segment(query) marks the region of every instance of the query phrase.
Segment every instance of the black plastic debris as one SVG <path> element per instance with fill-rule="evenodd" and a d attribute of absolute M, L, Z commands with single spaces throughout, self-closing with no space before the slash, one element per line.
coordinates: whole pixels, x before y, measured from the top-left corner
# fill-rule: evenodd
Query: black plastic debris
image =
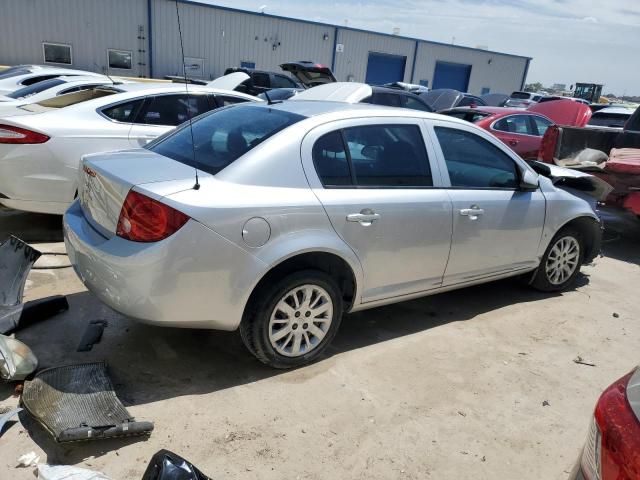
<path fill-rule="evenodd" d="M 181 457 L 174 453 L 163 449 L 154 454 L 141 480 L 211 480 L 193 465 Z"/>
<path fill-rule="evenodd" d="M 62 312 L 68 310 L 68 303 L 65 296 L 54 296 L 22 304 L 25 284 L 29 273 L 34 264 L 42 254 L 15 236 L 10 236 L 7 240 L 0 244 L 0 334 L 9 334 L 20 327 L 24 327 Z"/>
<path fill-rule="evenodd" d="M 92 350 L 94 344 L 99 343 L 102 337 L 104 329 L 108 326 L 108 322 L 101 320 L 96 320 L 90 322 L 87 326 L 82 337 L 79 345 L 77 349 L 78 352 L 84 352 Z"/>
<path fill-rule="evenodd" d="M 106 362 L 93 362 L 50 368 L 38 372 L 32 381 L 25 381 L 22 397 L 22 403 L 25 409 L 59 442 L 83 441 L 150 434 L 153 429 L 153 422 L 137 422 L 128 412 L 117 397 L 107 372 Z"/>

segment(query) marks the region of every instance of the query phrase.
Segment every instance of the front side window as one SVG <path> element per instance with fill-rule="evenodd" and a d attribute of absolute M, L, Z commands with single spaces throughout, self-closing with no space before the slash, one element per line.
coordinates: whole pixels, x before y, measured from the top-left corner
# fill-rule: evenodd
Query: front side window
<path fill-rule="evenodd" d="M 270 85 L 269 74 L 260 72 L 255 72 L 251 75 L 251 79 L 252 81 L 254 86 L 259 87 L 266 88 L 270 88 Z"/>
<path fill-rule="evenodd" d="M 519 179 L 515 162 L 499 148 L 477 135 L 463 130 L 444 127 L 435 127 L 436 135 L 443 153 L 450 179 L 452 188 L 483 188 L 514 189 L 518 187 Z"/>
<path fill-rule="evenodd" d="M 132 52 L 123 50 L 116 50 L 108 49 L 108 62 L 109 68 L 122 69 L 128 70 L 132 69 Z"/>
<path fill-rule="evenodd" d="M 520 134 L 533 135 L 527 116 L 523 115 L 514 115 L 505 117 L 495 122 L 492 129 L 509 133 Z"/>
<path fill-rule="evenodd" d="M 49 43 L 43 43 L 44 63 L 51 63 L 71 65 L 72 63 L 72 50 L 70 45 Z"/>
<path fill-rule="evenodd" d="M 176 126 L 211 109 L 208 99 L 206 95 L 189 95 L 185 94 L 158 95 L 150 99 L 150 103 L 145 107 L 144 111 L 135 122 L 140 124 L 170 126 Z"/>
<path fill-rule="evenodd" d="M 239 105 L 234 107 L 218 109 L 194 121 L 190 129 L 188 124 L 169 134 L 149 144 L 145 148 L 184 164 L 192 166 L 214 175 L 264 141 L 289 126 L 302 120 L 307 117 L 276 109 L 247 105 Z"/>
<path fill-rule="evenodd" d="M 102 114 L 112 120 L 125 123 L 133 123 L 138 112 L 144 103 L 144 99 L 135 100 L 123 103 L 106 108 L 102 110 Z"/>

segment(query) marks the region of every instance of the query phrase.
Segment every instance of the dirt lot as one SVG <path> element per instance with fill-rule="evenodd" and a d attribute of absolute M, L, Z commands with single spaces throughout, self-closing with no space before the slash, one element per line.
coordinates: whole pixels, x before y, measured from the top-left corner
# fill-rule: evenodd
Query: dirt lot
<path fill-rule="evenodd" d="M 637 322 L 640 254 L 638 232 L 623 237 L 609 230 L 603 258 L 593 267 L 585 267 L 575 290 L 561 295 L 541 295 L 513 281 L 504 281 L 347 316 L 332 348 L 322 362 L 295 371 L 281 372 L 262 366 L 245 351 L 236 333 L 163 329 L 134 323 L 109 310 L 86 291 L 70 269 L 31 271 L 26 292 L 27 300 L 66 293 L 71 306 L 69 312 L 19 332 L 18 337 L 32 347 L 43 367 L 101 359 L 107 360 L 118 395 L 137 418 L 156 422 L 151 438 L 57 446 L 26 414 L 0 438 L 0 479 L 33 479 L 32 469 L 15 469 L 17 457 L 33 449 L 45 462 L 75 464 L 102 471 L 114 480 L 139 480 L 152 453 L 164 447 L 184 456 L 214 479 L 409 479 L 512 478 L 537 480 L 566 478 L 581 448 L 594 404 L 601 390 L 637 364 L 640 329 Z M 0 211 L 0 239 L 8 232 L 17 233 L 44 251 L 61 251 L 59 218 Z M 98 318 L 109 322 L 102 341 L 86 354 L 75 350 L 87 323 Z M 16 405 L 12 386 L 0 385 L 0 405 Z M 39 265 L 64 264 L 66 257 L 47 257 Z M 579 355 L 596 366 L 583 366 L 572 362 Z"/>

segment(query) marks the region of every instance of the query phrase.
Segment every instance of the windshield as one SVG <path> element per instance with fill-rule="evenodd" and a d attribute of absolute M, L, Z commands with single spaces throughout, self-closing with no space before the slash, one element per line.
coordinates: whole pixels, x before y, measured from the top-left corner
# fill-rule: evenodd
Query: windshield
<path fill-rule="evenodd" d="M 200 117 L 192 122 L 192 133 L 188 122 L 175 131 L 146 146 L 151 151 L 215 175 L 246 153 L 276 133 L 301 120 L 306 117 L 284 111 L 254 106 L 237 105 L 216 110 Z"/>
<path fill-rule="evenodd" d="M 8 97 L 15 99 L 23 99 L 36 94 L 53 87 L 54 87 L 67 82 L 58 78 L 51 79 L 36 83 L 30 86 L 19 89 L 6 95 Z"/>

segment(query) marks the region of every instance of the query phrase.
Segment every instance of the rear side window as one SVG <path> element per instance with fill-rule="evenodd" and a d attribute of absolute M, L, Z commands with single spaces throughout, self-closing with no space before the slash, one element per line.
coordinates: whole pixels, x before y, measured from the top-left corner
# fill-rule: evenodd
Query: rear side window
<path fill-rule="evenodd" d="M 494 188 L 515 189 L 518 185 L 518 176 L 515 162 L 507 155 L 498 148 L 486 140 L 475 134 L 462 130 L 443 127 L 435 127 L 435 131 L 444 156 L 452 187 L 457 188 Z"/>
<path fill-rule="evenodd" d="M 287 77 L 280 75 L 273 75 L 271 84 L 271 88 L 295 88 L 297 87 L 296 83 Z"/>
<path fill-rule="evenodd" d="M 150 102 L 135 122 L 136 123 L 152 125 L 176 126 L 211 109 L 206 95 L 196 95 L 178 94 L 176 95 L 160 95 L 151 98 Z"/>
<path fill-rule="evenodd" d="M 300 121 L 306 117 L 277 109 L 246 105 L 239 105 L 232 108 L 224 108 L 216 110 L 194 121 L 191 129 L 188 124 L 171 133 L 149 144 L 145 148 L 167 157 L 215 175 L 229 165 L 255 147 L 280 131 Z"/>
<path fill-rule="evenodd" d="M 505 117 L 495 122 L 493 129 L 496 130 L 510 133 L 519 134 L 533 135 L 527 116 L 523 115 L 515 115 L 511 116 Z"/>
<path fill-rule="evenodd" d="M 325 187 L 351 185 L 355 184 L 361 187 L 394 188 L 409 187 L 429 187 L 433 185 L 427 154 L 419 127 L 415 125 L 369 125 L 371 126 L 353 127 L 327 134 L 317 141 L 313 149 L 313 158 L 317 173 Z"/>
<path fill-rule="evenodd" d="M 550 125 L 552 125 L 552 122 L 540 116 L 533 115 L 529 118 L 531 118 L 533 124 L 534 130 L 533 134 L 539 136 L 543 136 Z"/>
<path fill-rule="evenodd" d="M 217 103 L 218 101 L 219 106 L 226 106 L 235 104 L 239 103 L 243 103 L 248 101 L 247 99 L 239 97 L 222 95 L 216 95 Z"/>
<path fill-rule="evenodd" d="M 353 184 L 349 165 L 341 131 L 335 131 L 325 135 L 316 141 L 314 145 L 312 154 L 315 167 L 319 177 L 324 186 L 341 186 Z"/>
<path fill-rule="evenodd" d="M 407 108 L 421 111 L 432 112 L 433 109 L 421 101 L 411 96 L 407 95 L 403 95 L 401 101 L 401 105 L 405 108 Z"/>
<path fill-rule="evenodd" d="M 114 121 L 126 123 L 133 123 L 138 112 L 144 102 L 144 99 L 141 99 L 123 103 L 103 109 L 102 114 Z"/>

